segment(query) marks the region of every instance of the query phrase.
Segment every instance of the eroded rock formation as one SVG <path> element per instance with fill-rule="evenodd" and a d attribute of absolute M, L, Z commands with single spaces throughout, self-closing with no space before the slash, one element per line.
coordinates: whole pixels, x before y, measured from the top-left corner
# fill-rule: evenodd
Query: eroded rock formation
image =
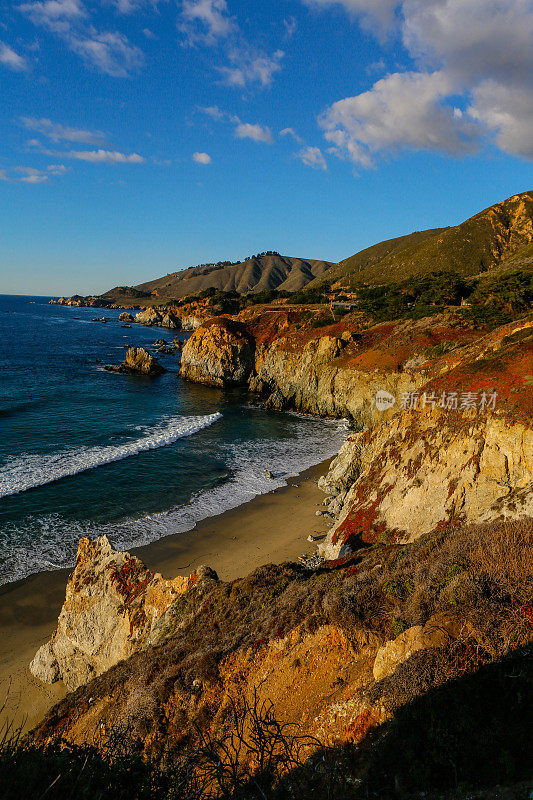
<path fill-rule="evenodd" d="M 322 481 L 322 487 L 341 496 L 337 500 L 339 519 L 318 549 L 326 558 L 335 559 L 362 544 L 390 539 L 405 542 L 459 520 L 463 522 L 488 521 L 513 513 L 516 517 L 527 514 L 533 495 L 533 428 L 491 415 L 488 419 L 477 419 L 428 411 L 398 414 L 378 429 L 352 436 L 338 459 L 332 464 L 332 474 Z"/>
<path fill-rule="evenodd" d="M 530 321 L 506 326 L 454 355 L 453 360 L 407 402 L 413 406 L 391 416 L 382 424 L 350 436 L 319 485 L 333 498 L 328 509 L 339 518 L 318 551 L 328 559 L 336 559 L 365 544 L 386 541 L 406 542 L 452 524 L 529 517 L 533 515 L 533 399 L 528 377 L 533 371 L 533 333 Z"/>
<path fill-rule="evenodd" d="M 58 736 L 73 744 L 95 741 L 100 748 L 116 733 L 126 731 L 137 751 L 156 759 L 176 747 L 180 754 L 203 734 L 215 741 L 235 728 L 234 710 L 243 702 L 272 705 L 275 719 L 299 725 L 296 730 L 315 737 L 328 747 L 360 742 L 373 730 L 372 751 L 390 726 L 378 727 L 412 702 L 429 698 L 431 722 L 440 732 L 449 721 L 449 699 L 438 700 L 437 688 L 447 683 L 453 692 L 464 691 L 456 705 L 463 716 L 473 683 L 464 685 L 464 678 L 490 664 L 485 695 L 476 690 L 471 704 L 493 703 L 512 673 L 517 681 L 521 670 L 502 665 L 503 678 L 495 682 L 496 662 L 531 642 L 531 566 L 516 570 L 532 541 L 533 525 L 530 520 L 518 529 L 508 524 L 449 529 L 404 546 L 372 547 L 346 560 L 310 572 L 294 564 L 263 566 L 248 577 L 221 584 L 210 575 L 189 581 L 189 588 L 172 602 L 145 637 L 138 641 L 139 650 L 53 708 L 32 735 L 39 745 L 55 741 Z M 418 726 L 426 724 L 425 714 L 418 714 Z M 512 707 L 519 710 L 525 701 L 518 698 Z M 491 705 L 489 734 L 495 728 Z M 415 731 L 425 749 L 425 735 Z M 464 724 L 458 746 L 464 747 Z M 85 598 L 84 577 L 77 566 Z M 480 735 L 477 726 L 472 724 L 472 736 Z M 93 603 L 96 590 L 88 595 Z"/>
<path fill-rule="evenodd" d="M 106 365 L 106 370 L 114 372 L 139 374 L 150 376 L 156 376 L 165 372 L 165 368 L 150 354 L 143 348 L 130 347 L 127 351 L 125 360 L 118 366 Z"/>
<path fill-rule="evenodd" d="M 180 373 L 182 377 L 195 382 L 217 387 L 223 387 L 229 385 L 245 385 L 253 369 L 254 363 L 254 341 L 245 326 L 238 322 L 224 318 L 215 318 L 197 329 L 183 347 Z"/>
<path fill-rule="evenodd" d="M 170 605 L 202 576 L 215 574 L 201 567 L 194 576 L 164 580 L 161 575 L 152 573 L 136 558 L 129 554 L 115 551 L 106 536 L 96 540 L 80 539 L 75 569 L 68 580 L 65 600 L 58 619 L 57 627 L 50 641 L 41 647 L 30 665 L 31 672 L 46 684 L 62 680 L 71 691 L 101 674 L 142 647 Z"/>
<path fill-rule="evenodd" d="M 155 308 L 147 308 L 135 315 L 135 322 L 147 326 L 156 326 L 171 329 L 181 329 L 181 320 L 173 312 L 163 309 L 159 310 Z"/>

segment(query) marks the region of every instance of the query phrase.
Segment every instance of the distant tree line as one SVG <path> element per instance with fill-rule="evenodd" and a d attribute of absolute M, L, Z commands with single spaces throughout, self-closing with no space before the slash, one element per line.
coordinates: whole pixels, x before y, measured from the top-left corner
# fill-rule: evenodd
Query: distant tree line
<path fill-rule="evenodd" d="M 462 312 L 466 319 L 481 325 L 497 325 L 504 324 L 530 311 L 533 305 L 533 272 L 516 270 L 497 274 L 486 273 L 475 277 L 464 277 L 453 271 L 440 271 L 410 278 L 404 281 L 380 285 L 358 284 L 351 288 L 350 297 L 325 282 L 318 286 L 293 292 L 281 290 L 264 290 L 258 293 L 239 294 L 235 291 L 225 291 L 212 287 L 177 301 L 178 305 L 207 300 L 215 314 L 235 314 L 247 307 L 288 299 L 291 305 L 328 305 L 333 301 L 350 303 L 350 311 L 367 314 L 375 323 L 399 319 L 418 319 L 439 313 L 450 307 L 463 307 Z M 336 307 L 334 318 L 342 314 L 343 310 Z"/>
<path fill-rule="evenodd" d="M 200 274 L 207 274 L 212 271 L 230 266 L 234 266 L 249 260 L 258 259 L 267 256 L 276 256 L 281 257 L 279 252 L 271 250 L 269 251 L 265 251 L 256 255 L 248 256 L 240 261 L 223 261 L 199 264 L 194 267 L 190 267 L 189 269 L 200 269 L 205 271 Z"/>
<path fill-rule="evenodd" d="M 519 270 L 495 274 L 487 273 L 481 276 L 466 278 L 453 271 L 439 271 L 397 282 L 379 286 L 361 285 L 353 287 L 356 297 L 355 304 L 356 310 L 371 314 L 376 322 L 403 318 L 417 319 L 443 311 L 447 307 L 464 305 L 463 315 L 474 323 L 496 325 L 503 324 L 531 310 L 533 299 L 533 273 Z"/>

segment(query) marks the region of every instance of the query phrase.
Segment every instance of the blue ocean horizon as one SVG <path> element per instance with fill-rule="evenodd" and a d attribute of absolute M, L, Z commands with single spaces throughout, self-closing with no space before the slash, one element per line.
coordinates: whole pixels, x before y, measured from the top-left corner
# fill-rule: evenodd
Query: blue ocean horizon
<path fill-rule="evenodd" d="M 239 505 L 286 483 L 286 479 L 335 454 L 346 437 L 347 423 L 265 411 L 251 406 L 242 390 L 217 390 L 184 382 L 178 375 L 179 359 L 176 355 L 159 357 L 167 372 L 156 379 L 105 372 L 104 364 L 122 362 L 127 345 L 142 346 L 153 352 L 156 339 L 172 341 L 175 332 L 135 325 L 126 330 L 118 320 L 119 311 L 49 305 L 49 297 L 0 295 L 0 564 L 0 585 L 34 573 L 73 565 L 79 537 L 107 534 L 116 548 L 126 549 L 193 528 L 196 522 Z M 110 319 L 105 325 L 91 320 L 104 314 Z M 267 469 L 275 475 L 274 481 L 264 474 Z"/>

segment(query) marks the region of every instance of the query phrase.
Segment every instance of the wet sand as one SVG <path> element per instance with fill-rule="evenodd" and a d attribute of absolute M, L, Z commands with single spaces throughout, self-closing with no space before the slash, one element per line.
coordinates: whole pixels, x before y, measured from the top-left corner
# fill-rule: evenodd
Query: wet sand
<path fill-rule="evenodd" d="M 327 471 L 329 460 L 290 480 L 288 486 L 258 497 L 244 505 L 201 522 L 192 531 L 168 536 L 146 546 L 132 550 L 150 569 L 168 578 L 192 573 L 202 563 L 215 569 L 222 580 L 231 580 L 246 575 L 260 565 L 295 560 L 302 554 L 315 552 L 316 545 L 307 542 L 307 535 L 325 534 L 329 527 L 325 519 L 316 515 L 317 508 L 322 505 L 325 496 L 316 486 L 319 476 Z M 28 730 L 42 718 L 49 708 L 67 693 L 62 683 L 48 686 L 35 679 L 28 670 L 28 665 L 38 648 L 48 640 L 54 629 L 65 594 L 65 587 L 70 569 L 36 574 L 27 579 L 0 587 L 0 725 L 11 722 Z"/>

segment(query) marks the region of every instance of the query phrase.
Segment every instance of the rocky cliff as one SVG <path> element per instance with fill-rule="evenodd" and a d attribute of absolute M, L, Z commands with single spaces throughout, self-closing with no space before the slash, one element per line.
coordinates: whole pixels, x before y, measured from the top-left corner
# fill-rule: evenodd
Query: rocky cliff
<path fill-rule="evenodd" d="M 165 368 L 145 349 L 141 347 L 129 347 L 127 351 L 125 360 L 119 366 L 111 365 L 106 365 L 105 369 L 112 372 L 116 372 L 128 374 L 137 374 L 149 376 L 156 376 L 166 372 Z"/>
<path fill-rule="evenodd" d="M 249 390 L 263 397 L 267 408 L 290 409 L 324 416 L 349 417 L 365 430 L 350 438 L 321 485 L 334 496 L 329 508 L 338 520 L 319 552 L 333 560 L 359 544 L 382 540 L 404 542 L 457 521 L 470 522 L 531 514 L 533 498 L 533 409 L 530 381 L 533 374 L 533 323 L 529 317 L 485 333 L 464 324 L 455 312 L 411 322 L 392 322 L 361 329 L 349 318 L 324 328 L 301 327 L 302 317 L 295 312 L 273 311 L 241 313 L 238 322 L 217 318 L 199 328 L 183 349 L 182 376 L 213 385 L 248 382 Z M 239 324 L 237 338 L 229 329 Z"/>
<path fill-rule="evenodd" d="M 519 527 L 506 525 L 451 528 L 404 546 L 375 547 L 311 573 L 296 565 L 268 566 L 227 585 L 209 574 L 180 591 L 154 626 L 147 622 L 137 652 L 73 693 L 52 710 L 31 736 L 39 746 L 60 740 L 70 746 L 91 742 L 105 751 L 119 737 L 156 764 L 171 765 L 191 752 L 191 768 L 198 767 L 207 743 L 225 777 L 246 767 L 252 735 L 239 738 L 245 724 L 263 740 L 283 746 L 285 740 L 271 739 L 271 731 L 303 731 L 309 737 L 300 757 L 304 761 L 317 747 L 330 747 L 350 785 L 362 786 L 362 793 L 337 797 L 394 797 L 397 785 L 413 786 L 420 771 L 425 789 L 443 780 L 439 767 L 444 757 L 454 760 L 455 772 L 446 771 L 445 787 L 460 779 L 522 779 L 527 758 L 525 699 L 527 695 L 527 646 L 533 635 L 530 604 L 533 576 L 531 560 L 521 557 L 533 545 L 532 521 Z M 510 745 L 516 755 L 511 768 L 506 754 Z M 113 609 L 113 623 L 122 612 Z M 515 678 L 509 687 L 508 672 Z"/>
<path fill-rule="evenodd" d="M 271 741 L 272 731 L 296 730 L 314 738 L 299 750 L 315 788 L 326 758 L 336 758 L 356 797 L 416 797 L 433 785 L 452 791 L 460 783 L 525 779 L 533 626 L 533 396 L 533 325 L 530 317 L 486 333 L 464 324 L 454 312 L 415 322 L 388 323 L 363 329 L 353 320 L 315 328 L 301 312 L 254 310 L 233 319 L 219 318 L 201 326 L 184 347 L 184 376 L 216 387 L 240 382 L 262 396 L 270 407 L 293 408 L 319 414 L 350 415 L 358 424 L 322 481 L 335 523 L 320 549 L 326 560 L 310 569 L 296 564 L 262 567 L 250 576 L 223 584 L 209 569 L 170 582 L 151 574 L 135 558 L 113 551 L 107 540 L 83 541 L 55 634 L 32 661 L 32 672 L 47 681 L 61 679 L 76 691 L 53 709 L 31 735 L 38 746 L 93 744 L 104 752 L 126 736 L 132 751 L 155 765 L 186 764 L 193 776 L 202 758 L 215 759 L 217 775 L 261 775 L 247 731 L 257 730 L 257 741 Z"/>
<path fill-rule="evenodd" d="M 326 558 L 336 559 L 361 546 L 379 541 L 411 541 L 426 533 L 454 524 L 533 515 L 533 428 L 493 414 L 486 418 L 427 410 L 397 414 L 386 424 L 375 430 L 352 436 L 333 465 L 331 474 L 320 484 L 334 495 L 330 509 L 338 514 L 338 520 L 319 550 Z"/>
<path fill-rule="evenodd" d="M 184 379 L 216 387 L 222 387 L 228 385 L 245 385 L 253 369 L 255 343 L 248 330 L 240 322 L 224 318 L 214 318 L 198 328 L 183 346 L 180 374 Z"/>
<path fill-rule="evenodd" d="M 71 691 L 84 684 L 143 647 L 160 619 L 175 600 L 208 571 L 201 567 L 194 576 L 164 580 L 161 575 L 152 573 L 135 557 L 114 550 L 105 536 L 96 540 L 80 539 L 75 568 L 68 581 L 65 600 L 58 619 L 57 627 L 49 642 L 41 647 L 30 665 L 31 672 L 46 684 L 62 680 Z"/>
<path fill-rule="evenodd" d="M 382 540 L 404 542 L 453 524 L 533 516 L 533 395 L 530 384 L 533 373 L 533 329 L 531 321 L 526 320 L 503 327 L 450 355 L 445 367 L 440 363 L 436 375 L 416 393 L 406 396 L 405 409 L 393 415 L 386 421 L 349 438 L 321 483 L 322 488 L 333 496 L 330 509 L 339 519 L 319 549 L 326 558 L 337 558 L 362 545 Z"/>
<path fill-rule="evenodd" d="M 358 318 L 348 314 L 341 322 L 323 325 L 324 316 L 314 317 L 312 312 L 259 307 L 243 312 L 232 321 L 228 318 L 213 319 L 199 328 L 184 349 L 182 360 L 182 376 L 209 384 L 213 373 L 220 382 L 234 382 L 233 373 L 239 373 L 239 382 L 248 382 L 249 391 L 261 397 L 266 407 L 278 410 L 289 409 L 321 416 L 346 417 L 367 423 L 381 420 L 384 413 L 375 406 L 375 395 L 380 389 L 394 396 L 396 411 L 402 394 L 415 391 L 440 369 L 447 370 L 451 354 L 479 340 L 481 336 L 452 312 L 414 322 L 391 322 L 364 328 Z M 446 359 L 434 358 L 433 351 L 450 354 Z M 238 341 L 230 331 L 231 325 L 238 326 Z"/>

